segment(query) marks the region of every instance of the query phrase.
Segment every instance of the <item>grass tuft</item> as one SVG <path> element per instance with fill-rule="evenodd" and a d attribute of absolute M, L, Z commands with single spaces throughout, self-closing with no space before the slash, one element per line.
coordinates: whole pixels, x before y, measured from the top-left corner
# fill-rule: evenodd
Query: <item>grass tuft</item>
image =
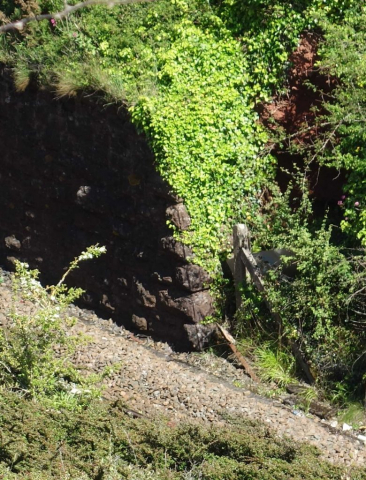
<path fill-rule="evenodd" d="M 260 370 L 260 375 L 263 380 L 276 383 L 278 386 L 283 387 L 292 383 L 296 383 L 295 376 L 295 361 L 293 357 L 284 350 L 275 350 L 267 343 L 262 346 L 257 348 L 255 352 L 256 362 Z"/>
<path fill-rule="evenodd" d="M 350 402 L 340 413 L 338 418 L 340 422 L 349 424 L 356 428 L 361 425 L 366 425 L 366 416 L 365 407 L 359 402 Z"/>
<path fill-rule="evenodd" d="M 24 92 L 28 86 L 30 82 L 30 77 L 31 73 L 29 69 L 26 65 L 19 63 L 14 68 L 13 75 L 15 87 L 17 92 Z"/>

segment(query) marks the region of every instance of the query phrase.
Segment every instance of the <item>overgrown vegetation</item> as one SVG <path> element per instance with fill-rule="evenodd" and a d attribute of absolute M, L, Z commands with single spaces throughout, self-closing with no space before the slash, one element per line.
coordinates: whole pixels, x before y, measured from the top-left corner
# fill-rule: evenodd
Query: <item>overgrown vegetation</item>
<path fill-rule="evenodd" d="M 347 173 L 347 183 L 344 190 L 345 195 L 340 198 L 338 203 L 344 214 L 341 226 L 351 237 L 359 239 L 362 245 L 366 246 L 366 158 L 365 139 L 366 103 L 366 9 L 363 5 L 356 15 L 349 11 L 341 25 L 334 24 L 327 20 L 323 20 L 322 26 L 325 33 L 325 40 L 320 49 L 321 58 L 318 65 L 322 73 L 336 79 L 337 83 L 332 95 L 324 104 L 327 114 L 318 118 L 319 122 L 328 122 L 328 127 L 323 135 L 316 139 L 315 152 L 317 160 L 324 164 L 334 166 L 339 169 L 345 169 Z M 358 244 L 357 239 L 354 244 Z"/>
<path fill-rule="evenodd" d="M 326 389 L 329 397 L 343 404 L 350 395 L 363 396 L 365 379 L 365 253 L 362 249 L 366 239 L 364 118 L 365 114 L 365 47 L 366 13 L 361 2 L 354 0 L 296 0 L 292 2 L 263 0 L 224 0 L 211 3 L 201 0 L 160 0 L 153 3 L 112 8 L 95 7 L 63 20 L 30 24 L 26 31 L 1 37 L 1 58 L 13 67 L 16 87 L 22 92 L 32 82 L 50 86 L 60 95 L 74 95 L 82 91 L 98 92 L 104 100 L 126 105 L 133 121 L 148 137 L 161 175 L 184 200 L 192 219 L 191 228 L 180 236 L 195 250 L 195 259 L 220 280 L 220 261 L 230 249 L 229 237 L 233 223 L 244 222 L 250 225 L 256 249 L 287 248 L 293 252 L 281 266 L 266 276 L 267 296 L 274 310 L 281 314 L 281 325 L 275 324 L 256 292 L 247 290 L 243 310 L 236 316 L 237 330 L 261 342 L 269 338 L 282 356 L 284 336 L 296 343 L 312 370 L 319 386 Z M 324 105 L 325 114 L 318 118 L 318 135 L 301 152 L 307 162 L 300 182 L 294 177 L 286 194 L 275 183 L 276 161 L 270 152 L 273 139 L 260 123 L 256 108 L 260 102 L 269 101 L 274 92 L 286 90 L 285 78 L 290 66 L 288 56 L 297 46 L 300 32 L 313 28 L 325 35 L 318 67 L 326 74 L 337 78 L 337 85 Z M 308 197 L 306 176 L 309 163 L 314 161 L 348 170 L 348 182 L 338 207 L 345 210 L 342 223 L 331 227 L 327 218 L 315 218 Z M 34 1 L 14 3 L 10 0 L 1 0 L 0 10 L 10 19 L 40 11 L 56 11 L 64 5 L 58 1 Z M 296 276 L 286 279 L 283 266 L 290 261 L 296 266 Z M 340 225 L 346 235 L 334 235 Z"/>
<path fill-rule="evenodd" d="M 237 326 L 242 336 L 252 336 L 259 345 L 269 340 L 271 346 L 267 352 L 268 359 L 291 356 L 289 342 L 296 342 L 316 381 L 316 385 L 326 394 L 327 398 L 341 406 L 347 403 L 350 397 L 363 398 L 366 364 L 364 353 L 366 335 L 361 317 L 364 313 L 363 290 L 366 281 L 365 254 L 363 250 L 344 249 L 332 242 L 332 229 L 336 227 L 327 224 L 325 220 L 321 223 L 312 221 L 311 203 L 307 200 L 307 193 L 303 192 L 299 207 L 294 212 L 291 206 L 294 199 L 290 200 L 291 189 L 286 193 L 277 192 L 262 210 L 262 216 L 257 222 L 257 242 L 269 249 L 279 246 L 287 250 L 288 254 L 275 269 L 269 270 L 266 275 L 266 300 L 270 303 L 272 311 L 279 314 L 280 324 L 273 319 L 263 301 L 264 297 L 251 287 L 245 289 L 246 299 L 236 316 Z M 276 381 L 279 385 L 283 384 L 283 373 L 280 366 L 276 374 L 270 366 L 263 377 Z M 297 373 L 304 379 L 303 370 L 297 364 Z M 281 364 L 292 364 L 290 357 Z M 285 377 L 289 376 L 290 369 L 286 369 Z"/>
<path fill-rule="evenodd" d="M 147 419 L 131 419 L 125 412 L 122 404 L 110 405 L 94 402 L 80 412 L 72 412 L 64 410 L 48 410 L 36 403 L 30 403 L 11 393 L 5 393 L 0 400 L 0 474 L 6 480 L 19 479 L 37 480 L 56 479 L 74 479 L 135 480 L 140 479 L 163 480 L 186 480 L 190 479 L 215 480 L 257 479 L 266 480 L 305 479 L 310 480 L 323 478 L 338 480 L 345 478 L 344 470 L 321 461 L 315 448 L 297 444 L 292 440 L 276 438 L 267 428 L 248 421 L 231 421 L 231 426 L 218 428 L 196 424 L 175 423 L 163 418 Z M 347 473 L 355 480 L 362 480 L 366 478 L 364 473 L 356 469 Z"/>
<path fill-rule="evenodd" d="M 83 293 L 81 289 L 67 288 L 64 281 L 70 271 L 76 268 L 81 261 L 100 256 L 105 251 L 104 247 L 93 246 L 89 248 L 73 261 L 61 280 L 57 285 L 45 289 L 38 281 L 39 271 L 30 269 L 27 264 L 17 262 L 13 283 L 14 298 L 12 311 L 8 313 L 7 325 L 0 330 L 0 391 L 14 391 L 27 398 L 36 400 L 53 407 L 80 408 L 93 398 L 100 396 L 100 390 L 96 385 L 101 379 L 93 375 L 85 376 L 75 368 L 70 360 L 78 345 L 86 342 L 86 338 L 69 335 L 67 330 L 75 320 L 64 315 L 66 307 Z M 28 313 L 24 313 L 24 302 L 28 302 Z"/>

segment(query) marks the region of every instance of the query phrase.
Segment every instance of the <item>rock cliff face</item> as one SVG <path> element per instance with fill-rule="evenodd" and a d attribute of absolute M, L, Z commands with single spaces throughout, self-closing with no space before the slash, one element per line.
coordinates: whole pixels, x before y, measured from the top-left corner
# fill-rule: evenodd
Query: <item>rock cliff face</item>
<path fill-rule="evenodd" d="M 0 68 L 0 143 L 1 147 L 0 168 L 0 263 L 9 268 L 16 258 L 25 261 L 42 272 L 44 283 L 56 282 L 70 261 L 88 246 L 97 243 L 107 246 L 107 254 L 97 260 L 86 262 L 70 276 L 70 283 L 85 289 L 83 304 L 129 328 L 135 328 L 155 337 L 173 342 L 181 350 L 196 344 L 193 332 L 200 330 L 193 326 L 212 313 L 212 301 L 207 290 L 208 276 L 200 267 L 188 263 L 187 258 L 193 255 L 190 249 L 173 239 L 166 224 L 167 218 L 181 229 L 189 228 L 190 218 L 181 200 L 171 193 L 154 168 L 154 159 L 144 137 L 136 132 L 126 112 L 113 106 L 105 107 L 92 98 L 55 99 L 51 93 L 30 87 L 23 94 L 14 91 L 9 73 L 5 68 Z"/>

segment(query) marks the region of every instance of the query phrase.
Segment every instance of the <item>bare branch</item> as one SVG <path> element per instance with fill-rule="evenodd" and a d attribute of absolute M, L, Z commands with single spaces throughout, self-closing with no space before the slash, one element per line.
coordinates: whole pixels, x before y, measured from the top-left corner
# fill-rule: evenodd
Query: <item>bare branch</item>
<path fill-rule="evenodd" d="M 13 30 L 23 30 L 26 24 L 35 21 L 39 22 L 40 21 L 53 19 L 58 20 L 68 16 L 72 13 L 84 8 L 96 5 L 103 4 L 112 7 L 118 5 L 123 5 L 137 3 L 148 2 L 152 2 L 156 0 L 88 0 L 76 4 L 71 6 L 67 4 L 65 0 L 64 4 L 65 6 L 64 10 L 54 13 L 36 15 L 28 17 L 0 26 L 0 33 L 4 33 Z"/>
<path fill-rule="evenodd" d="M 350 303 L 354 297 L 359 295 L 364 291 L 366 290 L 366 286 L 363 286 L 362 288 L 355 292 L 347 299 L 347 303 Z"/>

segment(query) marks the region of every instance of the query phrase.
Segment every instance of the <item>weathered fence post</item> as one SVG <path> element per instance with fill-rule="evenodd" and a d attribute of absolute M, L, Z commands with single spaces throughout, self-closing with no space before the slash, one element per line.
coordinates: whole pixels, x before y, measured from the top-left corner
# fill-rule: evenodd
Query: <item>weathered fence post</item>
<path fill-rule="evenodd" d="M 246 280 L 246 272 L 258 290 L 263 296 L 263 300 L 277 325 L 279 329 L 279 337 L 281 341 L 282 337 L 290 347 L 299 365 L 303 371 L 309 383 L 313 384 L 315 380 L 313 375 L 309 367 L 304 359 L 296 342 L 291 339 L 285 337 L 283 331 L 283 327 L 281 315 L 273 310 L 271 303 L 266 296 L 264 279 L 256 259 L 251 252 L 249 230 L 244 224 L 239 224 L 234 226 L 233 232 L 234 254 L 234 274 L 236 301 L 237 310 L 241 305 L 242 301 L 240 287 Z"/>
<path fill-rule="evenodd" d="M 234 257 L 234 278 L 235 286 L 236 308 L 237 310 L 241 306 L 242 300 L 241 290 L 241 286 L 246 279 L 246 270 L 244 264 L 241 259 L 240 250 L 245 245 L 249 245 L 249 235 L 248 228 L 243 224 L 236 224 L 233 229 L 233 235 Z"/>

